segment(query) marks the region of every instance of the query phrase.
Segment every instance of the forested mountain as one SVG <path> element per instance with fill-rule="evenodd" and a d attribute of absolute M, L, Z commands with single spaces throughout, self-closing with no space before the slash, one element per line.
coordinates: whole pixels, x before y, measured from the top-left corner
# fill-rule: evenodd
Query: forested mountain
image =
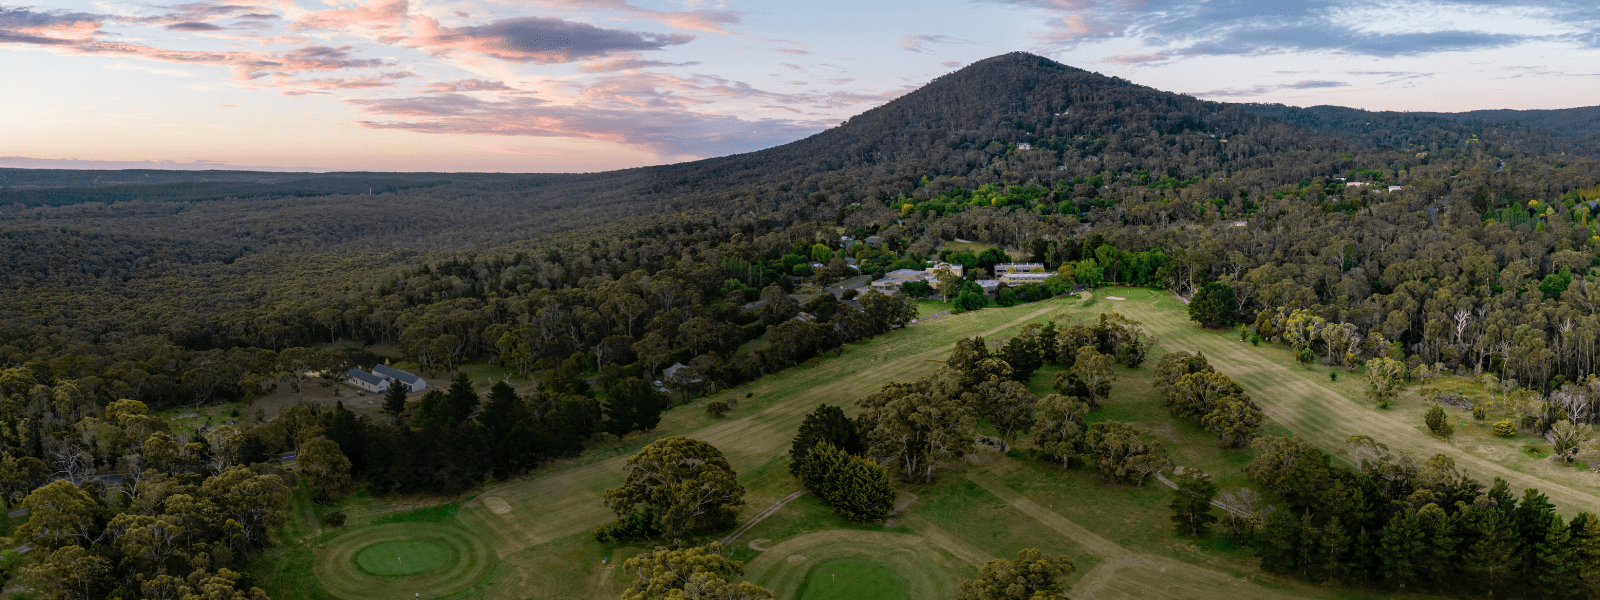
<path fill-rule="evenodd" d="M 213 199 L 204 192 L 47 206 L 0 203 L 0 277 L 8 288 L 29 291 L 4 298 L 0 362 L 45 364 L 61 353 L 104 355 L 136 338 L 188 351 L 236 347 L 281 348 L 344 335 L 382 342 L 415 338 L 402 315 L 426 313 L 457 302 L 537 304 L 540 294 L 566 294 L 635 272 L 710 270 L 695 280 L 703 307 L 720 303 L 734 281 L 748 290 L 793 285 L 785 257 L 803 243 L 838 245 L 838 233 L 883 234 L 889 243 L 861 262 L 870 272 L 932 256 L 941 240 L 959 237 L 1002 243 L 1056 265 L 1083 258 L 1083 236 L 1096 235 L 1125 251 L 1161 250 L 1170 264 L 1162 267 L 1166 283 L 1185 289 L 1207 278 L 1231 277 L 1248 313 L 1296 299 L 1248 284 L 1252 270 L 1294 268 L 1319 304 L 1340 299 L 1354 311 L 1403 282 L 1390 265 L 1416 259 L 1417 236 L 1465 235 L 1492 250 L 1496 267 L 1564 251 L 1579 253 L 1561 263 L 1583 275 L 1591 232 L 1576 203 L 1592 198 L 1596 167 L 1590 158 L 1533 153 L 1565 142 L 1525 129 L 1483 128 L 1424 116 L 1394 117 L 1397 127 L 1356 133 L 1349 125 L 1364 116 L 1346 109 L 1284 109 L 1267 118 L 1263 107 L 1215 103 L 1163 92 L 1018 53 L 982 61 L 821 134 L 770 150 L 675 165 L 573 175 L 193 174 L 154 186 L 250 185 L 263 195 Z M 7 172 L 36 186 L 26 192 L 98 189 L 87 173 Z M 1328 261 L 1314 256 L 1332 237 L 1349 247 L 1332 275 L 1321 273 Z M 342 185 L 389 186 L 383 194 L 301 195 L 300 189 L 334 190 Z M 460 359 L 483 357 L 494 345 L 473 329 Z M 502 307 L 481 318 L 492 323 L 531 313 Z M 1390 338 L 1421 336 L 1423 315 L 1413 310 L 1412 325 Z M 193 178 L 246 176 L 279 181 L 195 182 Z M 1542 277 L 1561 265 L 1527 263 L 1528 277 Z M 1216 227 L 1220 219 L 1250 219 L 1250 228 Z M 1541 248 L 1504 251 L 1510 239 Z M 1382 185 L 1405 185 L 1400 193 L 1381 193 Z M 188 394 L 174 387 L 158 393 L 174 398 Z M 1476 222 L 1474 232 L 1443 227 Z M 1374 186 L 1349 188 L 1335 177 Z"/>
<path fill-rule="evenodd" d="M 820 292 L 818 286 L 944 259 L 966 266 L 966 279 L 986 278 L 1013 253 L 1056 273 L 1048 282 L 995 291 L 998 303 L 1026 301 L 1081 285 L 1121 282 L 1191 294 L 1204 286 L 1213 324 L 1247 323 L 1254 334 L 1334 365 L 1384 357 L 1432 370 L 1493 371 L 1522 388 L 1519 426 L 1540 434 L 1560 420 L 1600 419 L 1600 287 L 1595 281 L 1600 176 L 1580 109 L 1501 123 L 1499 114 L 1466 117 L 1222 104 L 1171 94 L 1019 53 L 987 59 L 807 139 L 760 152 L 608 173 L 535 175 L 0 172 L 0 376 L 0 461 L 22 461 L 33 476 L 6 484 L 29 490 L 49 471 L 77 475 L 158 471 L 204 489 L 200 476 L 245 478 L 239 467 L 322 439 L 375 491 L 456 491 L 574 453 L 601 434 L 652 429 L 669 401 L 648 382 L 667 378 L 683 394 L 741 383 L 907 323 L 916 312 L 905 299 L 870 293 L 858 298 Z M 499 385 L 485 402 L 467 379 L 419 399 L 393 398 L 382 420 L 302 405 L 255 429 L 149 435 L 143 409 L 257 396 L 273 385 L 305 386 L 313 373 L 337 381 L 350 356 L 308 348 L 331 342 L 373 347 L 442 375 L 469 361 L 494 362 L 541 381 L 526 397 Z M 985 301 L 975 283 L 947 277 L 943 293 Z M 944 247 L 957 237 L 1001 247 L 978 255 Z M 117 562 L 118 578 L 153 571 L 149 563 Z"/>

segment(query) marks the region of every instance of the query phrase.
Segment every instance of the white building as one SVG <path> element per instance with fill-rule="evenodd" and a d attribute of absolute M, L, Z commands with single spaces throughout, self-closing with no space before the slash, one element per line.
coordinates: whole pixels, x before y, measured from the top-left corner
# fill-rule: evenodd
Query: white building
<path fill-rule="evenodd" d="M 413 393 L 422 391 L 427 388 L 427 384 L 421 377 L 384 365 L 377 365 L 372 370 L 373 374 L 391 381 L 400 383 L 406 387 L 408 391 Z"/>
<path fill-rule="evenodd" d="M 996 274 L 1005 273 L 1020 273 L 1041 272 L 1045 272 L 1045 266 L 1040 263 L 1002 263 L 994 265 L 994 270 Z"/>
<path fill-rule="evenodd" d="M 1030 273 L 1001 273 L 999 277 L 999 281 L 1009 286 L 1013 286 L 1028 283 L 1042 283 L 1052 275 L 1049 273 Z"/>
<path fill-rule="evenodd" d="M 380 376 L 365 372 L 351 367 L 346 373 L 349 384 L 359 389 L 371 392 L 378 393 L 386 392 L 389 388 L 390 384 L 390 380 Z"/>

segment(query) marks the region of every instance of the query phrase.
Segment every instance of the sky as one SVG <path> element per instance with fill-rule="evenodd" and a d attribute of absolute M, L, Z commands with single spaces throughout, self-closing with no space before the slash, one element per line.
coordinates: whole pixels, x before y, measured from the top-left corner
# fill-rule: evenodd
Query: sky
<path fill-rule="evenodd" d="M 585 172 L 662 164 L 759 150 L 807 137 L 980 59 L 1018 50 L 1039 54 L 1076 67 L 1203 99 L 1420 111 L 1559 108 L 1593 105 L 1600 96 L 1600 2 L 1560 0 L 1375 1 L 1157 0 L 562 0 L 509 2 L 478 0 L 201 0 L 187 3 L 138 0 L 64 0 L 30 4 L 0 4 L 0 168 L 224 168 L 410 171 Z"/>

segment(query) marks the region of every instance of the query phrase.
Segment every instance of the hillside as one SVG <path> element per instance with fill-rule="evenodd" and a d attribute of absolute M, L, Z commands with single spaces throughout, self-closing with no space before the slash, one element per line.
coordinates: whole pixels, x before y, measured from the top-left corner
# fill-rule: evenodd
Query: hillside
<path fill-rule="evenodd" d="M 796 490 L 783 451 L 805 413 L 826 401 L 888 424 L 903 387 L 874 394 L 889 380 L 928 388 L 909 402 L 936 402 L 954 441 L 1012 426 L 1019 449 L 972 462 L 895 449 L 889 427 L 861 431 L 877 464 L 896 460 L 894 490 L 922 500 L 899 524 L 847 524 L 807 495 L 756 534 L 803 558 L 751 565 L 774 585 L 797 590 L 815 572 L 800 552 L 844 562 L 856 543 L 917 556 L 892 566 L 942 592 L 985 561 L 1035 546 L 1083 560 L 1085 587 L 1131 598 L 1162 594 L 1128 573 L 1156 566 L 1219 597 L 1263 571 L 1305 597 L 1365 596 L 1321 585 L 1338 570 L 1358 586 L 1418 585 L 1366 567 L 1381 559 L 1349 537 L 1425 526 L 1441 541 L 1487 506 L 1516 501 L 1491 478 L 1543 488 L 1568 512 L 1593 498 L 1578 451 L 1541 441 L 1600 422 L 1599 163 L 1553 132 L 1424 116 L 1220 104 L 1155 90 L 1019 53 L 981 61 L 823 133 L 762 152 L 607 173 L 530 175 L 177 173 L 144 185 L 142 173 L 5 172 L 14 202 L 0 202 L 0 313 L 0 442 L 7 493 L 73 496 L 35 509 L 18 531 L 63 564 L 89 552 L 73 538 L 44 539 L 62 505 L 81 507 L 84 541 L 178 518 L 215 555 L 140 555 L 133 532 L 94 552 L 107 573 L 87 597 L 134 597 L 137 578 L 247 566 L 280 598 L 394 594 L 425 569 L 444 573 L 428 591 L 499 597 L 612 595 L 621 584 L 607 567 L 661 541 L 648 513 L 597 536 L 587 531 L 625 513 L 598 502 L 630 453 L 668 433 L 693 433 L 722 446 L 753 506 L 671 524 L 705 542 Z M 1169 495 L 1118 465 L 1116 447 L 1143 447 L 1141 469 L 1166 465 L 1147 439 L 1284 509 L 1262 530 L 1278 553 L 1258 556 L 1235 535 L 1178 535 L 1163 507 Z M 1182 416 L 1157 390 L 1155 349 L 1206 349 L 1222 398 L 1202 394 Z M 349 388 L 348 370 L 382 362 L 426 375 L 432 394 L 375 397 Z M 1569 529 L 1542 495 L 1519 507 L 1517 534 L 1538 545 Z M 1442 594 L 1481 594 L 1484 582 L 1441 549 L 1424 583 Z M 1479 401 L 1479 418 L 1460 426 L 1472 447 L 1444 443 L 1430 402 Z M 926 270 L 936 260 L 963 268 L 892 296 L 859 291 L 885 273 Z M 131 498 L 100 486 L 45 485 L 49 474 L 140 476 Z M 1383 436 L 1365 449 L 1382 461 L 1342 464 L 1331 454 L 1348 434 Z M 242 484 L 272 502 L 228 524 L 229 494 Z M 1315 565 L 1289 548 L 1301 538 L 1352 552 Z M 1392 410 L 1367 400 L 1367 384 L 1406 391 Z M 1146 343 L 1123 321 L 1099 315 L 1117 305 L 1146 322 Z M 275 458 L 291 452 L 317 483 L 281 469 Z M 1066 438 L 1098 425 L 1099 454 Z M 1252 437 L 1291 433 L 1307 439 L 1248 448 Z M 956 337 L 1035 336 L 993 348 Z M 1573 521 L 1574 535 L 1600 539 L 1600 521 Z M 998 266 L 1039 262 L 1030 282 Z M 1544 577 L 1549 564 L 1524 560 L 1515 572 Z M 709 395 L 726 403 L 730 421 L 698 403 Z M 1080 299 L 1066 292 L 1112 285 L 1129 287 Z M 200 504 L 162 502 L 199 486 Z M 1056 417 L 1027 402 L 1055 394 Z M 1027 425 L 1054 418 L 1053 442 Z M 828 563 L 848 574 L 876 568 L 870 563 Z M 930 483 L 910 463 L 948 470 Z M 1295 473 L 1244 468 L 1259 459 Z M 966 365 L 955 382 L 940 364 Z M 411 545 L 407 531 L 438 536 Z M 344 538 L 335 511 L 356 531 Z"/>

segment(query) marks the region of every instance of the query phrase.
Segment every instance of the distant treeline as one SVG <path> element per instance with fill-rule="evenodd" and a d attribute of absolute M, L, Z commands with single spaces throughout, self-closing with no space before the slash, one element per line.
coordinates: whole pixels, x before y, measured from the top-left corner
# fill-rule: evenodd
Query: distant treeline
<path fill-rule="evenodd" d="M 0 205 L 16 203 L 28 206 L 60 206 L 91 202 L 117 202 L 142 201 L 184 202 L 237 199 L 255 199 L 279 197 L 309 197 L 345 194 L 375 194 L 454 183 L 453 179 L 384 179 L 349 177 L 319 177 L 289 182 L 253 182 L 223 181 L 112 185 L 108 186 L 11 189 L 0 189 Z"/>

